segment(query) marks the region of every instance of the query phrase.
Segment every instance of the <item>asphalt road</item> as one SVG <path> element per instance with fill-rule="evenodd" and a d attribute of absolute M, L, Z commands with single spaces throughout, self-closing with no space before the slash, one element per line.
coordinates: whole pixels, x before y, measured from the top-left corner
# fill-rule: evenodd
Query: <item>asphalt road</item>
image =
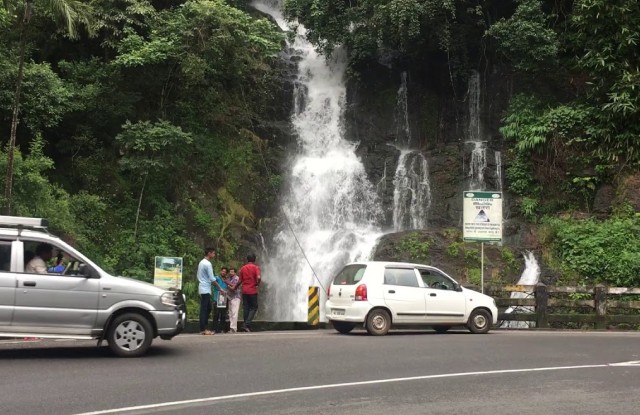
<path fill-rule="evenodd" d="M 438 335 L 432 332 L 397 332 L 384 337 L 372 337 L 359 332 L 347 336 L 323 331 L 275 332 L 212 336 L 182 335 L 169 342 L 157 340 L 148 356 L 136 359 L 113 358 L 106 348 L 96 348 L 93 342 L 65 341 L 0 342 L 0 404 L 3 414 L 76 414 L 90 412 L 128 414 L 164 413 L 171 414 L 393 414 L 638 414 L 640 410 L 637 395 L 640 390 L 640 364 L 616 365 L 625 362 L 640 361 L 640 334 L 613 332 L 493 332 L 487 335 L 473 335 L 463 332 Z"/>

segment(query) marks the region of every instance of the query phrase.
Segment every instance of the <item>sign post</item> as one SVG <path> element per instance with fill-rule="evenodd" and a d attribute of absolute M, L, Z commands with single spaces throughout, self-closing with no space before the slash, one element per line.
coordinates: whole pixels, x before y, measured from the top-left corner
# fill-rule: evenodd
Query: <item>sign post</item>
<path fill-rule="evenodd" d="M 502 227 L 503 223 L 502 214 L 502 192 L 474 191 L 466 191 L 463 195 L 463 240 L 481 242 L 481 290 L 484 294 L 484 242 L 502 242 Z"/>

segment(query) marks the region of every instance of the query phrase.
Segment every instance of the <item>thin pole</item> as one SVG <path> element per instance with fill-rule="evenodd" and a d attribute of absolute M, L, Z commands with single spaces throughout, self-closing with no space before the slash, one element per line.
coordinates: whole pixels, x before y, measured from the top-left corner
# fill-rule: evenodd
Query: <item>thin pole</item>
<path fill-rule="evenodd" d="M 481 242 L 481 293 L 485 294 L 484 293 L 484 242 Z"/>

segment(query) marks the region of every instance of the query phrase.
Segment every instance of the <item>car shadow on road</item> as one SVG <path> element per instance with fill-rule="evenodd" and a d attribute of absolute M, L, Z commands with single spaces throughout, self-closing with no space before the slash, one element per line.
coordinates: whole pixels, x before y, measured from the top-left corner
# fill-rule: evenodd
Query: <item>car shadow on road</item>
<path fill-rule="evenodd" d="M 460 335 L 468 335 L 473 334 L 467 330 L 463 329 L 453 329 L 445 333 L 438 333 L 434 331 L 430 330 L 393 330 L 388 332 L 386 336 L 396 336 L 419 335 L 433 335 L 437 336 Z M 361 336 L 369 336 L 366 330 L 355 330 L 347 334 L 342 334 L 335 332 L 336 335 Z"/>
<path fill-rule="evenodd" d="M 4 360 L 15 359 L 96 359 L 105 358 L 118 359 L 106 346 L 99 347 L 93 346 L 42 346 L 37 345 L 26 348 L 0 349 L 0 361 Z M 146 359 L 153 358 L 167 358 L 174 359 L 181 356 L 183 353 L 181 349 L 177 347 L 167 347 L 157 346 L 151 348 L 146 355 L 138 358 Z"/>

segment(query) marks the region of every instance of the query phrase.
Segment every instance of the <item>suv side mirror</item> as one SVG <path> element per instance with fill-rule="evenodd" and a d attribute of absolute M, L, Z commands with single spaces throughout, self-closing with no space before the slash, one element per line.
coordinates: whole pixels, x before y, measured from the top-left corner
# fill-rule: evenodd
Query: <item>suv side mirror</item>
<path fill-rule="evenodd" d="M 83 276 L 87 278 L 98 278 L 98 274 L 90 267 L 83 263 L 78 266 L 77 276 L 78 275 Z"/>

